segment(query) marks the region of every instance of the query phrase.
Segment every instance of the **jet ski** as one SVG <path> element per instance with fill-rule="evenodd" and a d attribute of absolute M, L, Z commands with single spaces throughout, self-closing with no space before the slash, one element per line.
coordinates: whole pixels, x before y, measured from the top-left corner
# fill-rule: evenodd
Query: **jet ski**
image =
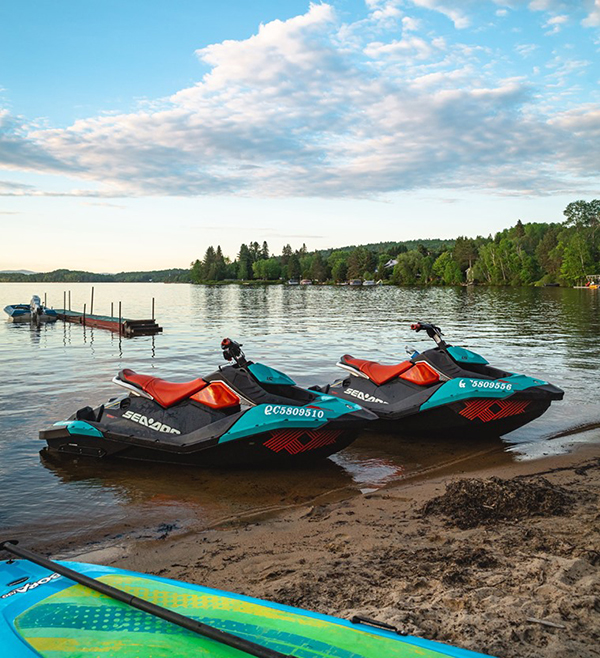
<path fill-rule="evenodd" d="M 337 364 L 351 375 L 325 387 L 312 387 L 316 390 L 350 401 L 355 401 L 376 414 L 380 419 L 368 427 L 417 436 L 439 431 L 467 436 L 501 436 L 526 424 L 543 414 L 553 401 L 563 399 L 564 391 L 548 382 L 494 368 L 481 355 L 464 348 L 450 345 L 443 340 L 440 328 L 432 324 L 420 322 L 410 326 L 416 332 L 425 331 L 437 346 L 421 353 L 411 350 L 411 358 L 398 364 L 388 365 L 344 355 Z"/>
<path fill-rule="evenodd" d="M 10 560 L 0 562 L 0 641 L 4 656 L 12 658 L 76 658 L 102 656 L 120 658 L 168 656 L 172 658 L 200 657 L 227 658 L 250 656 L 258 658 L 429 658 L 485 658 L 482 654 L 406 634 L 393 626 L 358 614 L 347 620 L 263 600 L 160 577 L 115 568 L 70 561 L 55 561 L 21 547 L 15 540 L 0 542 L 0 549 L 9 553 Z"/>
<path fill-rule="evenodd" d="M 342 449 L 351 443 L 365 424 L 377 417 L 354 402 L 342 400 L 334 396 L 312 393 L 294 386 L 293 397 L 278 397 L 276 403 L 245 403 L 233 388 L 211 376 L 182 383 L 176 383 L 124 369 L 112 380 L 128 392 L 96 408 L 88 406 L 78 410 L 68 419 L 41 431 L 39 437 L 47 442 L 47 453 L 76 457 L 117 458 L 207 466 L 230 467 L 291 464 L 323 458 Z"/>

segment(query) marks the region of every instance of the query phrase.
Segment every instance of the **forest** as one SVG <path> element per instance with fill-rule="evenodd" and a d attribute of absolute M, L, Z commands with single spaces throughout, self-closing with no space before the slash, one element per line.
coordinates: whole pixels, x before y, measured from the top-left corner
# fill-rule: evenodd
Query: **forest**
<path fill-rule="evenodd" d="M 196 260 L 191 267 L 191 281 L 198 283 L 236 281 L 272 281 L 308 279 L 315 282 L 343 282 L 354 279 L 373 280 L 399 285 L 449 285 L 476 284 L 504 286 L 555 285 L 571 286 L 583 281 L 587 275 L 600 273 L 600 200 L 571 202 L 564 210 L 565 220 L 561 223 L 523 223 L 519 219 L 514 226 L 490 236 L 471 238 L 460 236 L 453 240 L 427 240 L 404 242 L 388 242 L 308 252 L 305 245 L 295 251 L 288 243 L 279 255 L 270 254 L 267 242 L 242 244 L 234 261 L 224 256 L 220 246 L 208 248 L 202 260 Z"/>

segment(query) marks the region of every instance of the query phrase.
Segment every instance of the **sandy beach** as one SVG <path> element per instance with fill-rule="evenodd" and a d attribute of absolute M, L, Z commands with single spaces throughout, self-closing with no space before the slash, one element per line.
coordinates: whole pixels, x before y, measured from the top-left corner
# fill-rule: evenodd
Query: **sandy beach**
<path fill-rule="evenodd" d="M 588 443 L 567 454 L 530 461 L 508 463 L 489 457 L 484 464 L 464 464 L 450 472 L 421 474 L 368 493 L 347 492 L 326 496 L 274 513 L 230 519 L 207 530 L 188 527 L 185 532 L 171 533 L 168 526 L 159 538 L 129 541 L 77 556 L 81 559 L 198 583 L 344 617 L 359 613 L 393 625 L 402 631 L 504 658 L 592 658 L 600 656 L 600 445 Z"/>

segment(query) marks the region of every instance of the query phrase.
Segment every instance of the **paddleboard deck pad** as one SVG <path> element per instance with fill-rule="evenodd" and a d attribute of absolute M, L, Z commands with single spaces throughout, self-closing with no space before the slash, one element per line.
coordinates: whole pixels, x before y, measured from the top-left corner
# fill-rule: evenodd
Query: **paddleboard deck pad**
<path fill-rule="evenodd" d="M 0 643 L 2 655 L 17 658 L 40 656 L 47 658 L 168 658 L 187 657 L 244 658 L 247 654 L 120 602 L 29 561 L 19 559 L 0 563 Z M 476 658 L 484 655 L 419 638 L 399 635 L 394 632 L 261 600 L 149 575 L 144 575 L 108 567 L 72 562 L 58 562 L 64 566 L 135 596 L 216 628 L 295 658 Z"/>

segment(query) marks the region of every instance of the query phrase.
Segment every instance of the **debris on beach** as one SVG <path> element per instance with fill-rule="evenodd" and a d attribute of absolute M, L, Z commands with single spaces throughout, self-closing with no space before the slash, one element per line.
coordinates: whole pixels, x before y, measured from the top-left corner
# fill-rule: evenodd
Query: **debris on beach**
<path fill-rule="evenodd" d="M 429 501 L 419 510 L 425 516 L 445 516 L 449 524 L 464 529 L 472 528 L 501 521 L 512 521 L 535 516 L 553 516 L 565 514 L 573 506 L 573 497 L 562 487 L 551 483 L 544 478 L 539 478 L 535 483 L 516 478 L 507 480 L 496 477 L 486 479 L 464 479 L 448 483 L 444 494 Z"/>

